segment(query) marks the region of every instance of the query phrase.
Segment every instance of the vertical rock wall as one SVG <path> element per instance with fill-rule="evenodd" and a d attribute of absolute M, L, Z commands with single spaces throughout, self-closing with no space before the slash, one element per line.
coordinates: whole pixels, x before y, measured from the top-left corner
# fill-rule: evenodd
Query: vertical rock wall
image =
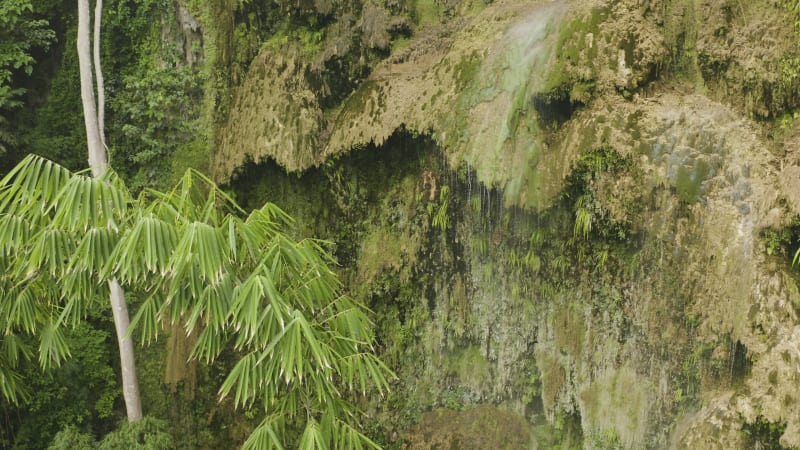
<path fill-rule="evenodd" d="M 745 448 L 765 437 L 742 431 L 758 421 L 780 425 L 780 445 L 800 447 L 800 410 L 796 394 L 800 369 L 797 277 L 786 258 L 767 255 L 762 231 L 786 227 L 798 212 L 796 125 L 790 114 L 797 108 L 797 77 L 790 74 L 798 42 L 785 8 L 777 2 L 696 1 L 532 2 L 499 0 L 481 8 L 461 8 L 415 29 L 409 46 L 394 51 L 337 107 L 325 109 L 309 86 L 302 55 L 259 55 L 236 95 L 225 129 L 220 178 L 225 181 L 249 158 L 267 163 L 249 166 L 231 185 L 243 196 L 277 202 L 300 220 L 302 231 L 334 240 L 348 288 L 374 309 L 384 357 L 400 377 L 389 402 L 374 405 L 375 434 L 385 445 L 399 445 L 406 435 L 410 448 L 432 448 L 443 440 L 464 449 L 488 444 L 467 431 L 477 416 L 496 407 L 525 420 L 538 447 L 577 445 L 586 448 Z M 422 414 L 437 408 L 468 410 L 482 404 L 480 412 Z M 284 176 L 271 160 L 290 170 L 308 170 L 302 177 Z"/>

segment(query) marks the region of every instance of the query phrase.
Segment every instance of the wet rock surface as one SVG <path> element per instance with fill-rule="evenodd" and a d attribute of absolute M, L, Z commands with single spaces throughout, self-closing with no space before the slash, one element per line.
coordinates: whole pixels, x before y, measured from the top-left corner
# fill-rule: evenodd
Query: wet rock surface
<path fill-rule="evenodd" d="M 293 56 L 262 53 L 239 92 L 220 154 L 227 162 L 218 176 L 225 181 L 246 160 L 272 159 L 290 172 L 322 165 L 329 205 L 309 207 L 342 220 L 337 238 L 348 251 L 343 272 L 350 288 L 376 311 L 384 355 L 401 378 L 388 407 L 376 411 L 377 420 L 405 438 L 406 448 L 530 448 L 530 443 L 578 442 L 585 448 L 743 448 L 750 444 L 742 426 L 760 421 L 787 424 L 778 442 L 785 447 L 800 446 L 800 406 L 797 401 L 800 369 L 797 275 L 787 259 L 768 254 L 761 236 L 764 230 L 785 227 L 800 210 L 800 132 L 795 122 L 764 123 L 796 108 L 797 77 L 780 77 L 796 52 L 794 31 L 779 2 L 695 1 L 498 2 L 476 9 L 451 5 L 452 16 L 416 29 L 409 46 L 390 53 L 338 107 L 324 111 Z M 549 431 L 536 434 L 534 424 L 545 423 Z"/>

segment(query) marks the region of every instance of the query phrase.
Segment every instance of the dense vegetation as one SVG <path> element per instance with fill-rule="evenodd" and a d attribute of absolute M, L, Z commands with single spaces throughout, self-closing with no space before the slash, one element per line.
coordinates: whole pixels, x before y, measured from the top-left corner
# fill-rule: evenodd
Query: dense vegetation
<path fill-rule="evenodd" d="M 515 448 L 534 438 L 540 448 L 707 448 L 706 441 L 672 441 L 685 433 L 749 447 L 779 448 L 796 431 L 795 358 L 790 337 L 800 306 L 796 285 L 800 260 L 800 201 L 797 196 L 800 87 L 800 3 L 796 0 L 538 2 L 523 0 L 104 0 L 101 52 L 107 93 L 107 139 L 113 173 L 97 181 L 86 176 L 86 143 L 79 92 L 76 2 L 72 0 L 5 0 L 0 3 L 0 179 L 0 249 L 0 448 L 126 448 L 337 447 L 425 445 Z M 125 423 L 114 329 L 104 283 L 116 276 L 129 292 L 145 420 Z M 701 427 L 719 418 L 730 433 L 722 437 Z M 120 209 L 110 214 L 104 207 L 107 194 Z"/>
<path fill-rule="evenodd" d="M 3 330 L 0 382 L 3 408 L 18 418 L 4 423 L 3 447 L 22 448 L 132 448 L 133 443 L 151 448 L 192 447 L 230 441 L 254 448 L 371 447 L 375 445 L 359 431 L 359 409 L 353 403 L 361 394 L 386 392 L 388 370 L 372 355 L 372 326 L 363 307 L 342 294 L 325 243 L 309 240 L 296 241 L 281 232 L 292 220 L 273 205 L 260 206 L 248 214 L 203 175 L 189 171 L 174 190 L 161 192 L 145 188 L 165 185 L 182 166 L 205 166 L 189 154 L 207 152 L 208 143 L 197 132 L 202 80 L 194 48 L 180 48 L 173 39 L 181 26 L 172 22 L 174 5 L 163 2 L 117 2 L 107 4 L 105 67 L 108 93 L 112 93 L 110 143 L 113 163 L 125 175 L 136 197 L 114 173 L 95 180 L 38 157 L 27 157 L 2 180 L 0 199 Z M 29 100 L 23 114 L 1 121 L 5 169 L 27 152 L 40 153 L 75 168 L 83 167 L 84 144 L 78 100 L 74 13 L 55 8 L 34 11 L 30 1 L 4 2 L 0 40 L 0 109 L 6 114 Z M 143 358 L 146 411 L 151 415 L 170 418 L 172 425 L 151 418 L 109 434 L 120 414 L 108 308 L 105 281 L 118 278 L 132 296 L 137 312 L 133 322 L 134 334 L 149 344 L 168 329 L 170 348 L 159 346 Z M 181 415 L 175 404 L 195 405 L 200 416 L 217 410 L 246 409 L 242 430 L 231 436 L 214 429 L 218 425 Z M 148 364 L 166 361 L 170 384 L 159 383 L 160 374 L 147 371 Z M 222 377 L 204 387 L 195 403 L 197 372 Z M 34 49 L 44 71 L 50 63 L 54 73 L 33 77 Z M 166 394 L 177 384 L 186 384 L 187 399 Z M 60 46 L 45 52 L 56 36 L 46 17 L 60 30 Z M 170 157 L 182 150 L 187 156 L 174 168 Z M 227 414 L 220 414 L 223 428 L 238 420 Z M 197 360 L 215 365 L 209 369 L 197 369 Z"/>

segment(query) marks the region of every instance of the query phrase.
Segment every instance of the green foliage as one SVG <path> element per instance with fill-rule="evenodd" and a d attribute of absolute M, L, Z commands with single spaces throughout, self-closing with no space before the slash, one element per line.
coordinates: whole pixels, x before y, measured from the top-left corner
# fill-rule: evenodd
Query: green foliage
<path fill-rule="evenodd" d="M 107 297 L 106 281 L 117 278 L 127 289 L 145 298 L 132 321 L 146 343 L 156 338 L 163 324 L 182 318 L 187 334 L 197 336 L 191 357 L 210 363 L 232 348 L 239 357 L 220 388 L 220 397 L 232 396 L 235 407 L 259 407 L 269 414 L 245 443 L 245 448 L 277 448 L 298 443 L 293 436 L 299 431 L 301 448 L 312 448 L 323 439 L 326 446 L 374 447 L 373 443 L 354 428 L 358 410 L 347 398 L 376 390 L 379 395 L 387 391 L 390 372 L 373 353 L 374 338 L 366 308 L 340 293 L 340 282 L 329 266 L 332 262 L 323 242 L 308 239 L 297 242 L 282 232 L 292 219 L 271 203 L 245 216 L 244 211 L 207 178 L 191 170 L 171 192 L 149 190 L 135 200 L 112 170 L 99 179 L 76 174 L 39 157 L 29 156 L 0 182 L 0 259 L 5 265 L 1 280 L 9 286 L 0 300 L 7 333 L 20 332 L 39 340 L 38 357 L 43 368 L 58 364 L 70 355 L 60 324 L 77 325 L 90 308 Z M 0 385 L 11 399 L 19 386 L 5 378 Z M 9 361 L 1 361 L 0 369 L 14 371 L 17 367 Z M 10 352 L 7 360 L 32 352 Z"/>
<path fill-rule="evenodd" d="M 100 442 L 96 442 L 91 434 L 82 432 L 73 426 L 66 427 L 58 433 L 47 448 L 51 450 L 169 450 L 175 448 L 172 436 L 167 430 L 166 422 L 150 417 L 145 417 L 135 422 L 122 422 L 118 429 L 106 435 Z"/>
<path fill-rule="evenodd" d="M 284 48 L 289 43 L 296 42 L 300 44 L 300 48 L 305 57 L 313 57 L 319 54 L 323 47 L 324 29 L 319 29 L 309 28 L 304 26 L 294 27 L 287 24 L 283 24 L 285 25 L 261 45 L 261 48 L 270 48 L 278 51 Z"/>
<path fill-rule="evenodd" d="M 754 422 L 750 423 L 745 422 L 742 426 L 742 433 L 744 436 L 749 448 L 756 448 L 766 450 L 781 450 L 786 449 L 779 442 L 781 436 L 786 429 L 787 425 L 785 422 L 771 422 L 762 416 L 758 416 Z"/>
<path fill-rule="evenodd" d="M 628 237 L 629 233 L 624 224 L 615 223 L 604 209 L 596 200 L 593 186 L 598 177 L 605 173 L 618 174 L 631 167 L 632 162 L 615 151 L 608 148 L 600 148 L 583 155 L 567 179 L 566 188 L 562 198 L 573 202 L 574 217 L 573 237 L 578 238 L 589 239 L 593 229 L 603 237 L 607 237 L 624 241 Z"/>
<path fill-rule="evenodd" d="M 50 444 L 47 448 L 49 450 L 94 450 L 96 446 L 94 438 L 91 434 L 82 432 L 74 426 L 68 426 L 57 433 Z"/>
<path fill-rule="evenodd" d="M 166 422 L 149 417 L 145 417 L 137 422 L 126 422 L 122 423 L 119 429 L 105 436 L 101 442 L 96 446 L 97 450 L 168 450 L 174 448 L 172 437 L 167 430 Z"/>
<path fill-rule="evenodd" d="M 49 158 L 71 169 L 77 169 L 85 165 L 86 155 L 86 138 L 80 98 L 80 85 L 76 44 L 75 39 L 77 31 L 75 27 L 69 27 L 67 31 L 62 53 L 58 62 L 60 68 L 50 81 L 46 102 L 34 110 L 22 110 L 26 117 L 21 123 L 21 139 L 27 144 L 23 149 Z"/>
<path fill-rule="evenodd" d="M 622 443 L 618 433 L 612 430 L 605 430 L 607 431 L 589 433 L 587 438 L 591 443 L 593 448 L 608 450 L 625 450 L 626 447 Z"/>
<path fill-rule="evenodd" d="M 47 49 L 55 38 L 55 33 L 48 28 L 48 21 L 32 17 L 33 6 L 31 0 L 4 0 L 0 5 L 0 154 L 6 151 L 6 145 L 16 143 L 16 137 L 8 128 L 8 121 L 6 116 L 11 109 L 21 106 L 20 96 L 26 91 L 22 88 L 14 85 L 14 74 L 31 74 L 35 62 L 30 49 L 37 48 Z"/>
<path fill-rule="evenodd" d="M 546 423 L 536 426 L 533 431 L 538 447 L 544 449 L 575 450 L 583 448 L 583 436 L 581 427 L 580 416 L 576 414 L 567 414 L 561 413 L 556 415 L 555 420 L 553 424 Z"/>
<path fill-rule="evenodd" d="M 573 235 L 576 237 L 581 237 L 584 239 L 588 239 L 590 233 L 592 228 L 592 224 L 593 214 L 585 205 L 591 201 L 591 196 L 587 195 L 579 197 L 575 205 L 575 223 L 573 231 Z"/>
<path fill-rule="evenodd" d="M 761 231 L 760 236 L 765 245 L 766 250 L 768 255 L 775 256 L 788 257 L 793 255 L 792 262 L 792 266 L 797 265 L 800 261 L 800 216 L 794 216 L 788 226 L 778 229 L 765 229 Z"/>
<path fill-rule="evenodd" d="M 196 56 L 183 54 L 195 50 L 180 47 L 183 38 L 173 17 L 175 4 L 155 0 L 146 0 L 138 2 L 116 1 L 107 6 L 107 18 L 104 24 L 106 71 L 116 75 L 108 79 L 109 110 L 108 141 L 115 170 L 124 175 L 131 190 L 137 192 L 144 187 L 165 188 L 181 175 L 171 176 L 171 160 L 178 151 L 184 156 L 205 152 L 207 133 L 201 128 L 200 119 L 205 79 L 200 67 L 189 63 L 184 59 Z M 203 160 L 199 168 L 204 169 L 206 165 Z"/>
<path fill-rule="evenodd" d="M 13 89 L 10 84 L 15 71 L 22 71 L 30 76 L 35 62 L 29 51 L 35 47 L 46 48 L 53 42 L 55 35 L 53 31 L 49 29 L 47 21 L 29 17 L 33 9 L 31 0 L 5 0 L 0 6 L 0 109 L 19 105 L 18 99 L 14 98 L 23 92 L 19 89 Z"/>
<path fill-rule="evenodd" d="M 448 212 L 448 209 L 450 194 L 449 186 L 445 185 L 440 188 L 439 196 L 438 209 L 433 202 L 428 204 L 428 213 L 432 218 L 432 225 L 442 231 L 447 231 L 450 223 Z"/>
<path fill-rule="evenodd" d="M 23 374 L 31 393 L 30 399 L 18 413 L 23 418 L 13 438 L 16 448 L 45 448 L 55 432 L 67 426 L 80 426 L 85 429 L 91 426 L 103 426 L 112 420 L 114 412 L 114 403 L 119 395 L 115 372 L 111 364 L 113 360 L 112 337 L 108 330 L 95 328 L 86 322 L 64 334 L 73 356 L 59 367 L 43 372 L 34 366 L 25 368 Z M 112 325 L 106 321 L 105 326 Z"/>
<path fill-rule="evenodd" d="M 779 62 L 780 65 L 779 72 L 772 95 L 774 102 L 781 102 L 782 104 L 777 105 L 772 112 L 774 116 L 798 115 L 798 104 L 800 104 L 800 98 L 798 95 L 798 86 L 800 86 L 800 55 L 796 52 L 787 52 Z M 800 43 L 800 3 L 796 0 L 782 0 L 782 6 L 787 13 L 794 26 L 795 36 L 795 49 L 797 43 Z"/>
<path fill-rule="evenodd" d="M 140 186 L 152 186 L 170 170 L 170 157 L 181 147 L 193 141 L 198 128 L 201 79 L 193 68 L 186 66 L 173 66 L 142 69 L 123 79 L 122 89 L 112 102 L 115 115 L 120 125 L 115 130 L 112 152 L 115 157 L 115 165 L 129 173 L 133 179 L 132 188 L 136 189 Z"/>

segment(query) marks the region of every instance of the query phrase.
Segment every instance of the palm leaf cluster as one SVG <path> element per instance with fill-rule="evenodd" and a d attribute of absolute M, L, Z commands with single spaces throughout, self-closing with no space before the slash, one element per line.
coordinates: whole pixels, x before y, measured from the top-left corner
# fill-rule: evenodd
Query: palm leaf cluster
<path fill-rule="evenodd" d="M 288 445 L 311 449 L 376 447 L 357 428 L 357 408 L 346 400 L 352 393 L 385 392 L 390 371 L 373 354 L 371 325 L 364 307 L 343 294 L 323 243 L 308 239 L 297 242 L 281 231 L 292 220 L 272 203 L 247 214 L 209 179 L 190 170 L 171 192 L 147 191 L 134 199 L 112 170 L 99 179 L 77 174 L 36 156 L 29 156 L 0 182 L 0 324 L 3 332 L 0 344 L 0 389 L 8 399 L 19 400 L 23 382 L 15 370 L 21 361 L 37 353 L 43 368 L 69 357 L 61 325 L 78 323 L 94 302 L 107 299 L 107 282 L 114 278 L 144 299 L 131 322 L 146 343 L 155 339 L 166 323 L 181 324 L 187 333 L 197 337 L 191 356 L 210 364 L 224 352 L 232 352 L 239 358 L 220 389 L 220 397 L 231 397 L 237 407 L 260 407 L 268 414 L 246 442 L 244 448 L 283 448 Z"/>

